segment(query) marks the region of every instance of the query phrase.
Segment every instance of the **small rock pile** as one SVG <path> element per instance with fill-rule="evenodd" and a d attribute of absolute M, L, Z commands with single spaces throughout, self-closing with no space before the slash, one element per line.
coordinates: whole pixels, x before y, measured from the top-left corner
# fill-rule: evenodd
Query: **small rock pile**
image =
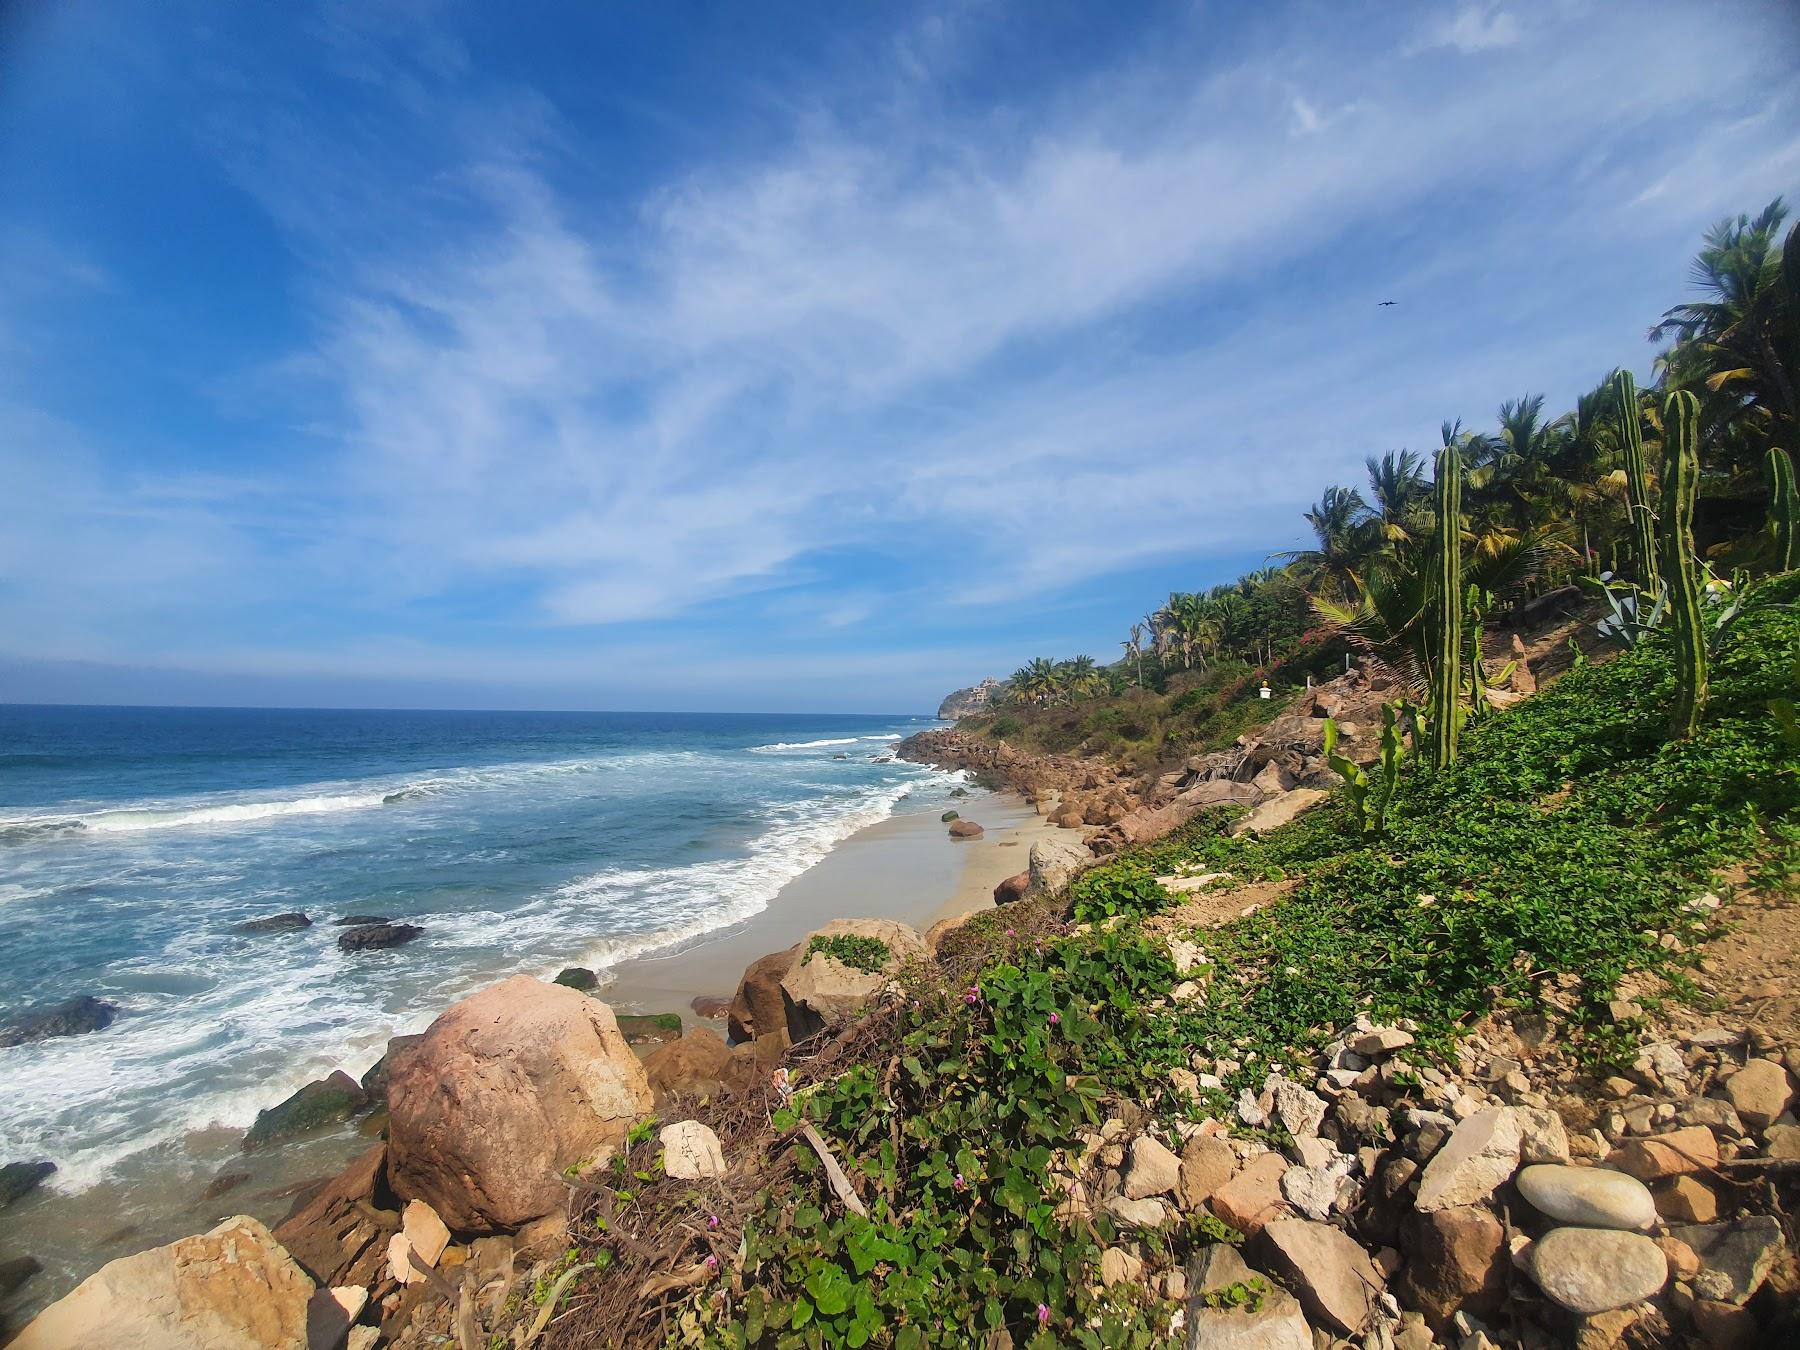
<path fill-rule="evenodd" d="M 1189 1348 L 1340 1345 L 1405 1349 L 1688 1344 L 1723 1348 L 1777 1343 L 1800 1332 L 1800 1267 L 1780 1213 L 1782 1178 L 1800 1163 L 1800 1125 L 1794 1117 L 1800 1048 L 1716 1026 L 1644 1045 L 1630 1075 L 1596 1085 L 1584 1077 L 1542 1019 L 1523 1017 L 1465 1041 L 1456 1073 L 1442 1072 L 1414 1050 L 1412 1026 L 1378 1026 L 1363 1016 L 1328 1045 L 1311 1076 L 1272 1072 L 1223 1119 L 1158 1121 L 1136 1103 L 1124 1103 L 1059 1171 L 1064 1219 L 1106 1212 L 1124 1236 L 1101 1263 L 1102 1284 L 1143 1286 L 1180 1303 Z M 1185 1269 L 1170 1266 L 1141 1235 L 1208 1216 L 1246 1235 L 1240 1251 L 1210 1246 Z M 1201 1057 L 1170 1075 L 1177 1096 L 1194 1096 L 1242 1066 Z"/>

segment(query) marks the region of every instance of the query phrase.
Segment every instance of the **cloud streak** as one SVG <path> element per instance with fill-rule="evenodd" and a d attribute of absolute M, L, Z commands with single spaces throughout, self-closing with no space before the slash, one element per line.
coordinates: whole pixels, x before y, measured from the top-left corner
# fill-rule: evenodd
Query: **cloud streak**
<path fill-rule="evenodd" d="M 990 609 L 1075 593 L 1134 567 L 1167 564 L 1170 584 L 1195 584 L 1209 563 L 1292 543 L 1298 508 L 1371 451 L 1425 438 L 1441 416 L 1474 416 L 1525 387 L 1565 398 L 1615 363 L 1648 355 L 1618 342 L 1666 298 L 1697 220 L 1771 196 L 1795 170 L 1792 74 L 1744 92 L 1744 26 L 1676 7 L 1627 15 L 1575 5 L 1521 23 L 1509 9 L 1475 4 L 1410 11 L 1406 22 L 1158 35 L 1004 109 L 946 101 L 939 80 L 979 65 L 974 36 L 929 18 L 897 35 L 862 81 L 882 94 L 847 116 L 840 85 L 804 89 L 750 147 L 596 189 L 599 148 L 538 88 L 485 75 L 438 15 L 435 39 L 414 51 L 418 28 L 331 27 L 330 62 L 385 114 L 377 136 L 353 119 L 322 132 L 301 89 L 261 111 L 222 96 L 210 135 L 301 262 L 307 342 L 246 379 L 309 409 L 307 437 L 325 468 L 301 496 L 333 541 L 285 576 L 236 529 L 230 500 L 202 508 L 224 537 L 199 540 L 259 580 L 327 608 L 358 584 L 368 625 L 478 595 L 483 621 L 432 637 L 476 667 L 482 645 L 576 630 L 590 655 L 698 621 L 743 625 L 723 668 L 753 668 L 771 631 L 793 634 L 796 672 L 821 633 L 908 622 L 927 646 Z M 1669 143 L 1697 120 L 1741 168 L 1710 177 Z M 1616 240 L 1662 270 L 1620 284 Z M 415 671 L 377 646 L 362 648 L 373 670 Z M 1107 645 L 1051 620 L 1041 637 Z M 1580 174 L 1579 202 L 1550 187 Z"/>

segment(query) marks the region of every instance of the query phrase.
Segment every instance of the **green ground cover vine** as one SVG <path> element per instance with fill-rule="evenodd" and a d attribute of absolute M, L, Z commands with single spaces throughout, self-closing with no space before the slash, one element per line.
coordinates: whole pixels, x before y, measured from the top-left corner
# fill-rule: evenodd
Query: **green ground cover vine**
<path fill-rule="evenodd" d="M 816 953 L 830 956 L 850 968 L 871 974 L 880 973 L 892 958 L 892 950 L 886 942 L 878 938 L 851 934 L 840 934 L 827 937 L 815 936 L 810 940 L 802 956 L 802 964 L 808 964 Z"/>
<path fill-rule="evenodd" d="M 1621 1049 L 1604 1006 L 1628 971 L 1660 971 L 1679 995 L 1682 970 L 1711 917 L 1688 907 L 1724 863 L 1748 861 L 1759 884 L 1791 884 L 1800 862 L 1800 763 L 1772 708 L 1800 693 L 1800 616 L 1766 606 L 1732 628 L 1715 661 L 1708 713 L 1692 740 L 1666 738 L 1675 680 L 1670 643 L 1654 636 L 1607 663 L 1584 665 L 1521 707 L 1471 724 L 1454 765 L 1407 774 L 1396 786 L 1380 838 L 1368 837 L 1339 800 L 1261 838 L 1221 836 L 1217 813 L 1082 875 L 1066 899 L 1077 930 L 1019 907 L 970 927 L 984 943 L 976 977 L 964 987 L 912 986 L 882 1057 L 808 1091 L 798 1108 L 831 1142 L 869 1207 L 866 1219 L 831 1207 L 810 1153 L 797 1154 L 798 1185 L 767 1193 L 741 1244 L 742 1296 L 699 1300 L 697 1332 L 709 1345 L 790 1347 L 971 1345 L 1005 1329 L 1015 1346 L 1139 1347 L 1162 1343 L 1174 1308 L 1146 1283 L 1099 1289 L 1099 1255 L 1119 1238 L 1108 1216 L 1061 1211 L 1071 1158 L 1116 1101 L 1141 1101 L 1166 1117 L 1223 1113 L 1236 1090 L 1302 1058 L 1359 1012 L 1417 1021 L 1427 1051 L 1496 1006 L 1556 1005 L 1595 1060 Z M 1293 878 L 1292 890 L 1246 918 L 1200 934 L 1213 972 L 1195 999 L 1177 1004 L 1168 996 L 1177 979 L 1166 940 L 1143 923 L 1176 902 L 1155 878 L 1175 869 L 1229 871 L 1236 879 Z M 1204 1219 L 1134 1239 L 1172 1263 L 1203 1244 L 1237 1236 Z M 1222 1091 L 1175 1100 L 1168 1073 L 1198 1053 L 1221 1060 Z M 1792 601 L 1800 576 L 1764 586 L 1765 600 Z"/>

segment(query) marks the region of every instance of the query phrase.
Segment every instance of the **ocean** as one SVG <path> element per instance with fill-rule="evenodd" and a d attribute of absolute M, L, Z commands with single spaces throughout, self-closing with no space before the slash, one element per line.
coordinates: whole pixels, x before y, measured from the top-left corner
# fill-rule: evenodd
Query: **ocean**
<path fill-rule="evenodd" d="M 47 1157 L 59 1167 L 49 1186 L 80 1193 L 148 1149 L 166 1153 L 193 1131 L 240 1127 L 303 1083 L 340 1067 L 360 1075 L 392 1035 L 421 1029 L 452 1000 L 518 971 L 549 977 L 568 964 L 596 969 L 745 921 L 849 834 L 898 810 L 942 809 L 954 778 L 891 758 L 892 741 L 931 723 L 923 717 L 97 708 L 0 706 L 0 1015 L 88 994 L 118 1005 L 119 1018 L 103 1031 L 0 1049 L 0 1162 Z M 423 926 L 424 936 L 396 950 L 350 954 L 338 950 L 336 917 L 367 913 Z M 292 910 L 309 915 L 310 929 L 246 934 L 238 925 Z"/>

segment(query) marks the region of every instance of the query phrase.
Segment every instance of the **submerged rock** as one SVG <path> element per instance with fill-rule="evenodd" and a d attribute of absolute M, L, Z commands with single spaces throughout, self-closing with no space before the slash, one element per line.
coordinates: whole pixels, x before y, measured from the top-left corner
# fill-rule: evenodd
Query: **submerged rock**
<path fill-rule="evenodd" d="M 354 914 L 339 917 L 334 922 L 334 926 L 347 927 L 355 927 L 385 924 L 392 922 L 388 915 L 374 915 Z"/>
<path fill-rule="evenodd" d="M 277 1106 L 261 1111 L 245 1137 L 244 1148 L 255 1149 L 284 1138 L 304 1133 L 351 1118 L 369 1104 L 369 1097 L 355 1079 L 339 1069 L 326 1078 L 307 1084 Z"/>
<path fill-rule="evenodd" d="M 38 1040 L 86 1033 L 104 1029 L 112 1024 L 120 1009 L 115 1005 L 92 996 L 82 996 L 60 1003 L 28 1010 L 0 1025 L 0 1049 Z"/>
<path fill-rule="evenodd" d="M 13 1162 L 0 1167 L 0 1210 L 4 1208 L 37 1188 L 44 1178 L 54 1173 L 57 1169 L 55 1164 L 47 1160 L 35 1160 L 28 1162 Z"/>
<path fill-rule="evenodd" d="M 0 1262 L 0 1298 L 4 1298 L 20 1287 L 34 1275 L 42 1270 L 41 1263 L 29 1255 Z"/>
<path fill-rule="evenodd" d="M 616 1021 L 619 1029 L 628 1044 L 665 1044 L 677 1041 L 682 1037 L 682 1023 L 679 1013 L 660 1013 L 656 1014 L 616 1014 Z"/>
<path fill-rule="evenodd" d="M 424 928 L 419 925 L 381 923 L 351 928 L 338 937 L 339 948 L 347 952 L 356 952 L 392 948 L 411 942 L 424 933 Z"/>
<path fill-rule="evenodd" d="M 11 1342 L 16 1350 L 115 1350 L 118 1346 L 190 1347 L 200 1350 L 288 1350 L 306 1344 L 307 1309 L 315 1284 L 259 1221 L 240 1214 L 206 1233 L 110 1262 L 65 1297 L 50 1305 Z"/>
<path fill-rule="evenodd" d="M 312 926 L 312 921 L 308 915 L 303 912 L 286 912 L 240 923 L 235 926 L 235 931 L 248 934 L 304 930 Z"/>

